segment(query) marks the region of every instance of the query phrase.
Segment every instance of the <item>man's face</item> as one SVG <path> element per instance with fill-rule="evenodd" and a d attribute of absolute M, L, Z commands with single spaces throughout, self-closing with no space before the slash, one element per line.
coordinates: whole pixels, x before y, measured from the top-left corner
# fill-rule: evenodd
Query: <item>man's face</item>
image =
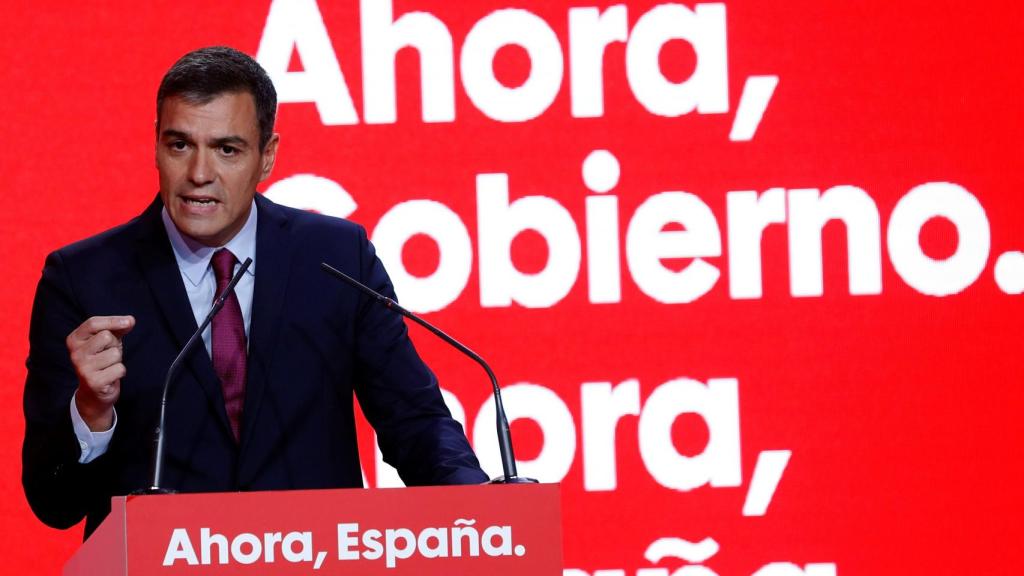
<path fill-rule="evenodd" d="M 206 104 L 194 104 L 174 95 L 163 100 L 157 133 L 156 160 L 160 182 L 160 196 L 172 220 L 180 232 L 208 246 L 223 246 L 245 225 L 258 183 L 268 177 L 274 164 L 278 139 L 276 133 L 262 152 L 259 147 L 259 129 L 253 96 L 246 92 L 229 92 L 219 95 Z"/>

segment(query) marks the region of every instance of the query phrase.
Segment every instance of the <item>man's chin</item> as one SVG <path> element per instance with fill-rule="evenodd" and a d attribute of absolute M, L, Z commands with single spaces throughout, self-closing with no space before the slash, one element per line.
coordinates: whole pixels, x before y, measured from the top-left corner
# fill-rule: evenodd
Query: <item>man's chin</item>
<path fill-rule="evenodd" d="M 191 240 L 207 246 L 219 246 L 224 243 L 219 240 L 223 234 L 223 230 L 209 222 L 197 222 L 195 218 L 185 218 L 177 219 L 171 218 L 175 226 L 182 235 Z"/>

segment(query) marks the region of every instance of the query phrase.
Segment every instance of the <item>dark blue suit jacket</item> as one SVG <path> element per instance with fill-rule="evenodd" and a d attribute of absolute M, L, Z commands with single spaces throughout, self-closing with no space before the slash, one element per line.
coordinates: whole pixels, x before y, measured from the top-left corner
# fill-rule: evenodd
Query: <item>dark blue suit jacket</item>
<path fill-rule="evenodd" d="M 393 295 L 391 283 L 363 229 L 349 222 L 283 207 L 257 195 L 258 214 L 255 283 L 249 341 L 248 377 L 240 440 L 236 445 L 229 427 L 218 379 L 203 346 L 195 348 L 172 387 L 168 400 L 166 486 L 184 492 L 349 487 L 362 486 L 355 434 L 353 392 L 377 433 L 384 460 L 396 467 L 407 485 L 470 483 L 487 481 L 460 427 L 445 407 L 434 376 L 415 353 L 402 318 L 320 271 L 323 260 L 383 293 Z M 161 217 L 159 198 L 143 214 L 128 223 L 55 252 L 48 256 L 33 307 L 25 397 L 26 434 L 23 449 L 23 486 L 32 509 L 47 524 L 67 528 L 87 516 L 87 535 L 109 511 L 109 499 L 148 486 L 150 457 L 162 386 L 168 365 L 197 327 Z M 116 431 L 107 453 L 87 465 L 76 463 L 81 453 L 70 420 L 69 405 L 78 382 L 65 345 L 65 337 L 91 315 L 135 315 L 136 326 L 123 340 L 127 375 L 122 379 Z"/>

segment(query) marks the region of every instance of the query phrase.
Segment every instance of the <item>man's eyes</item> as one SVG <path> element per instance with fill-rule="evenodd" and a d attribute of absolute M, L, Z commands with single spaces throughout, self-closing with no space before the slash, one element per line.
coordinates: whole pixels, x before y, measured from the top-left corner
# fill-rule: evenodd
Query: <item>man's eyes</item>
<path fill-rule="evenodd" d="M 223 144 L 217 147 L 219 153 L 225 156 L 235 156 L 241 154 L 241 149 L 234 145 Z M 168 147 L 172 150 L 178 152 L 184 152 L 191 146 L 188 142 L 181 140 L 176 140 L 168 143 Z"/>

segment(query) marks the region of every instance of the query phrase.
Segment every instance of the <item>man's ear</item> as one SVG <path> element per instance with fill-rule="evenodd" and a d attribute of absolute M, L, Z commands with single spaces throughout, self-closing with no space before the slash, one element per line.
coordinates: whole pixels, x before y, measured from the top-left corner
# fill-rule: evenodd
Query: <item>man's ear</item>
<path fill-rule="evenodd" d="M 277 150 L 280 138 L 278 133 L 274 133 L 265 147 L 261 155 L 261 164 L 260 181 L 267 179 L 271 173 L 275 163 Z"/>
<path fill-rule="evenodd" d="M 154 141 L 154 164 L 159 170 L 159 162 L 157 156 L 158 149 L 159 145 L 159 119 L 154 121 L 154 132 L 155 136 Z"/>

